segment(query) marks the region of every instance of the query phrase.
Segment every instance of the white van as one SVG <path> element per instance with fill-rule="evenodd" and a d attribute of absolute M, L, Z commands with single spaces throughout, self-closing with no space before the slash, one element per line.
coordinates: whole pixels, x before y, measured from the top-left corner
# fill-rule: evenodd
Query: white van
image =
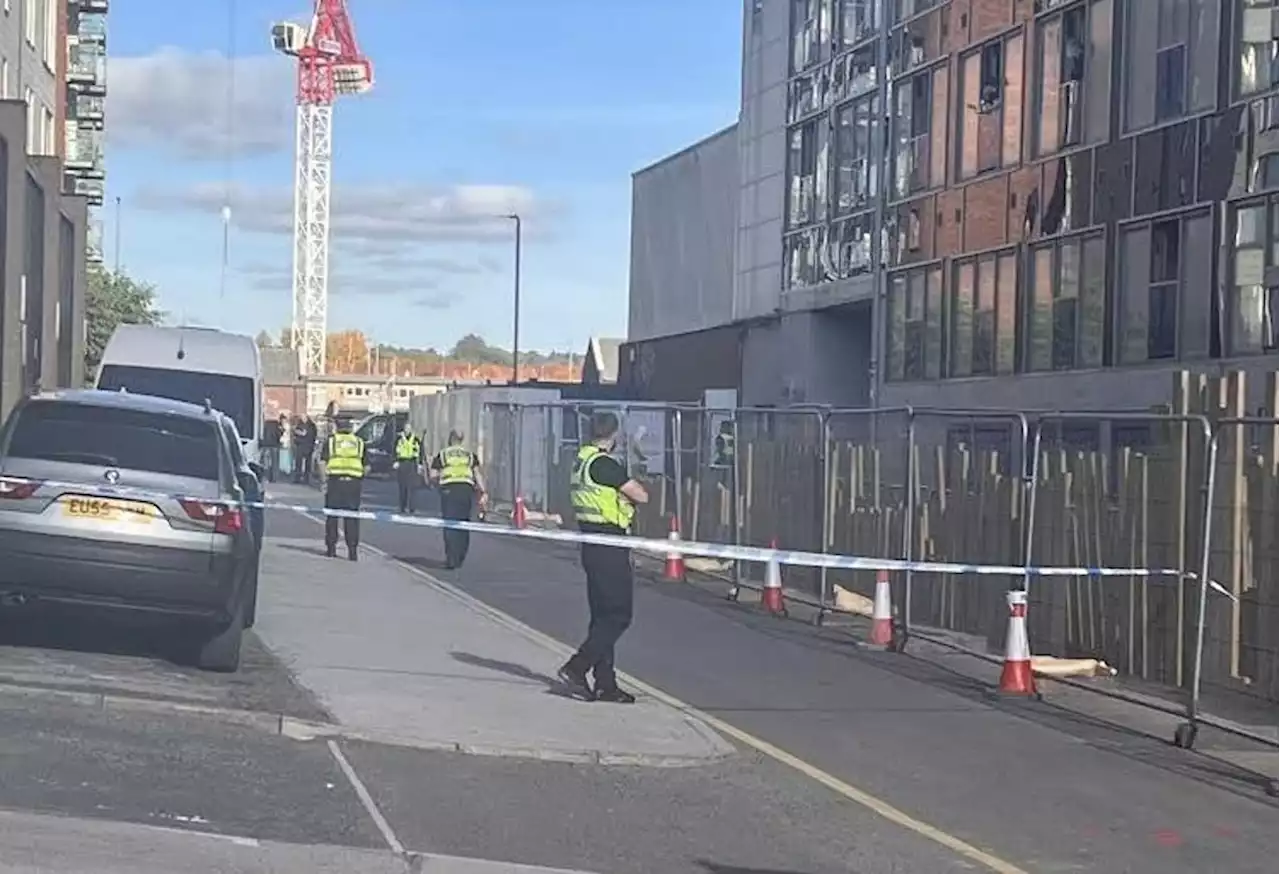
<path fill-rule="evenodd" d="M 233 420 L 244 444 L 246 459 L 256 463 L 262 428 L 262 376 L 259 350 L 253 338 L 202 327 L 169 327 L 119 325 L 107 345 L 97 375 L 96 387 L 103 390 L 119 390 L 199 404 L 208 402 Z"/>

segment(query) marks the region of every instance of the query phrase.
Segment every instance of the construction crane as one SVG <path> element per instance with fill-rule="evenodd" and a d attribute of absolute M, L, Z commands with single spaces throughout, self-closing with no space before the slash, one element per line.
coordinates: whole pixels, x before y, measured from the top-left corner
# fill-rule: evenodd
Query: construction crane
<path fill-rule="evenodd" d="M 298 60 L 297 86 L 296 147 L 294 174 L 294 245 L 292 279 L 293 303 L 291 338 L 302 375 L 324 374 L 326 358 L 333 104 L 338 96 L 366 93 L 373 85 L 373 65 L 359 50 L 345 0 L 316 0 L 310 27 L 291 22 L 276 24 L 271 29 L 273 49 Z"/>

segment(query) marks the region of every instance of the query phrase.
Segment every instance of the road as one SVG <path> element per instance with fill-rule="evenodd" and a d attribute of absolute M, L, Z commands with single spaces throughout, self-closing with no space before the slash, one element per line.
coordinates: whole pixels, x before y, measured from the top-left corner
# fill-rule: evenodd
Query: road
<path fill-rule="evenodd" d="M 1163 740 L 1046 704 L 993 699 L 986 686 L 947 665 L 856 648 L 840 631 L 821 633 L 802 623 L 778 621 L 691 587 L 658 583 L 644 586 L 637 596 L 637 621 L 622 642 L 620 664 L 627 672 L 892 804 L 919 819 L 1030 871 L 1269 871 L 1277 855 L 1276 804 L 1259 791 L 1257 778 L 1211 757 L 1174 749 Z M 581 574 L 572 551 L 550 545 L 478 537 L 467 565 L 459 571 L 442 571 L 439 533 L 389 524 L 368 525 L 367 542 L 561 641 L 576 642 L 583 632 L 585 607 Z M 386 506 L 395 503 L 391 483 L 372 483 L 369 503 Z M 1206 732 L 1203 744 L 1229 743 Z"/>
<path fill-rule="evenodd" d="M 173 665 L 163 634 L 54 616 L 0 622 L 0 872 L 184 874 L 197 871 L 506 874 L 928 874 L 964 871 L 1270 872 L 1277 854 L 1276 806 L 1242 773 L 1221 762 L 1045 704 L 998 701 L 973 677 L 933 661 L 860 650 L 843 631 L 772 619 L 693 587 L 646 582 L 637 594 L 637 622 L 622 643 L 620 665 L 645 685 L 634 708 L 581 704 L 556 696 L 549 675 L 585 626 L 583 585 L 572 550 L 477 536 L 466 568 L 443 572 L 438 532 L 384 524 L 365 525 L 366 553 L 359 564 L 323 559 L 317 520 L 282 510 L 269 515 L 259 626 L 247 641 L 246 667 L 230 678 Z M 282 500 L 315 502 L 315 491 L 277 487 Z M 393 487 L 374 482 L 369 502 L 386 503 Z"/>

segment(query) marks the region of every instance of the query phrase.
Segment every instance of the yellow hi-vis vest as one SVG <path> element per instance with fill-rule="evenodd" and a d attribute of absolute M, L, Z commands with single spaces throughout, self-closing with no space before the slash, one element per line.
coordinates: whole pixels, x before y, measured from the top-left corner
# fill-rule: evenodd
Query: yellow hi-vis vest
<path fill-rule="evenodd" d="M 333 434 L 329 439 L 326 471 L 329 476 L 359 478 L 364 477 L 364 441 L 358 436 L 348 433 Z"/>
<path fill-rule="evenodd" d="M 442 465 L 439 483 L 443 485 L 465 483 L 475 485 L 475 479 L 472 461 L 472 453 L 461 446 L 450 446 L 442 450 L 440 456 Z"/>
<path fill-rule="evenodd" d="M 400 436 L 396 445 L 395 452 L 397 460 L 413 460 L 418 457 L 420 450 L 420 443 L 417 437 L 411 434 L 405 434 Z"/>
<path fill-rule="evenodd" d="M 629 530 L 635 513 L 634 507 L 617 489 L 602 485 L 592 480 L 590 474 L 591 463 L 605 452 L 599 447 L 592 444 L 580 449 L 571 475 L 570 498 L 577 522 L 581 523 L 613 525 L 624 530 Z"/>

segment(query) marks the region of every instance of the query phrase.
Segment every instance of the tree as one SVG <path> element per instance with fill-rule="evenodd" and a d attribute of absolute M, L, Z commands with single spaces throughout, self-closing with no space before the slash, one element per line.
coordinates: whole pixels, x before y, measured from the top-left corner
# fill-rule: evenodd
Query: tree
<path fill-rule="evenodd" d="M 370 351 L 365 337 L 361 332 L 352 330 L 329 334 L 326 339 L 326 359 L 328 371 L 337 374 L 362 374 L 368 372 L 370 364 Z"/>
<path fill-rule="evenodd" d="M 156 325 L 163 319 L 164 313 L 157 308 L 154 286 L 133 279 L 123 272 L 114 272 L 99 266 L 91 266 L 87 273 L 86 304 L 85 376 L 87 381 L 93 382 L 106 346 L 117 326 L 125 324 Z"/>

